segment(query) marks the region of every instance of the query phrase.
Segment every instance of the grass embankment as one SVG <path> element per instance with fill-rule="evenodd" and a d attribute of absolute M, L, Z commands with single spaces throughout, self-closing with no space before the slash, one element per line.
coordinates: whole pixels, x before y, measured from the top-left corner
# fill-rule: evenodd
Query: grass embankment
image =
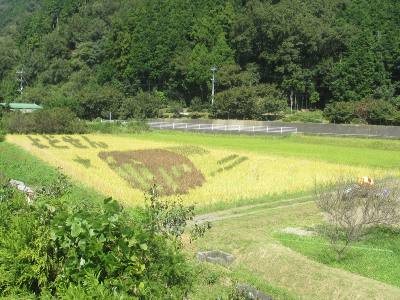
<path fill-rule="evenodd" d="M 185 203 L 196 203 L 203 212 L 237 206 L 259 203 L 279 199 L 304 195 L 313 190 L 315 184 L 329 183 L 344 175 L 353 178 L 367 175 L 378 178 L 397 175 L 398 171 L 392 168 L 400 165 L 400 158 L 393 149 L 400 146 L 397 141 L 374 141 L 358 139 L 338 139 L 332 142 L 320 137 L 260 137 L 212 135 L 177 132 L 154 132 L 145 134 L 123 135 L 48 136 L 8 136 L 7 140 L 21 146 L 54 166 L 61 167 L 66 174 L 106 195 L 111 195 L 129 206 L 142 205 L 143 192 L 154 183 L 163 188 L 165 193 L 170 195 L 181 190 L 188 191 L 181 197 Z M 169 155 L 161 155 L 168 152 L 154 151 L 155 148 L 174 152 Z M 144 159 L 154 152 L 160 154 L 151 159 Z M 192 182 L 195 178 L 188 174 L 198 174 L 199 180 Z M 111 161 L 103 158 L 114 157 Z"/>
<path fill-rule="evenodd" d="M 301 237 L 288 234 L 279 234 L 275 237 L 284 245 L 314 260 L 333 267 L 341 268 L 360 275 L 400 287 L 400 232 L 397 230 L 381 228 L 382 229 L 375 229 L 369 233 L 360 241 L 350 246 L 344 258 L 340 260 L 336 260 L 336 254 L 331 248 L 328 241 L 321 237 Z"/>
<path fill-rule="evenodd" d="M 56 181 L 60 173 L 58 170 L 51 166 L 17 146 L 8 143 L 0 142 L 0 173 L 7 178 L 23 181 L 26 184 L 34 188 L 38 188 L 50 185 Z M 100 203 L 105 197 L 96 191 L 85 186 L 83 186 L 75 182 L 71 187 L 71 192 L 64 196 L 70 201 L 79 202 L 91 201 Z"/>

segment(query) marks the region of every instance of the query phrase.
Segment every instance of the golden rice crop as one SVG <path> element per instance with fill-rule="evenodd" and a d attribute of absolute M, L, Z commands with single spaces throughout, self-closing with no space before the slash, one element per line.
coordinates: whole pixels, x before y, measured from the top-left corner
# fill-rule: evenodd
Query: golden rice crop
<path fill-rule="evenodd" d="M 330 182 L 344 175 L 355 178 L 366 175 L 377 177 L 395 175 L 390 171 L 328 163 L 328 162 L 251 153 L 247 152 L 214 149 L 210 146 L 205 149 L 189 145 L 181 145 L 177 143 L 162 143 L 155 141 L 145 141 L 126 136 L 100 135 L 89 135 L 81 136 L 75 135 L 37 136 L 9 135 L 6 140 L 22 147 L 38 157 L 54 166 L 62 168 L 63 172 L 79 182 L 95 189 L 107 196 L 111 196 L 129 205 L 143 204 L 143 191 L 134 187 L 124 176 L 111 167 L 112 163 L 101 158 L 100 153 L 162 149 L 187 157 L 204 177 L 205 181 L 180 196 L 187 203 L 197 203 L 201 205 L 257 198 L 268 194 L 291 193 L 312 190 L 316 183 Z M 176 178 L 182 175 L 177 168 L 169 167 L 170 175 L 176 173 Z M 154 155 L 163 151 L 153 151 Z M 152 176 L 147 173 L 143 176 Z"/>

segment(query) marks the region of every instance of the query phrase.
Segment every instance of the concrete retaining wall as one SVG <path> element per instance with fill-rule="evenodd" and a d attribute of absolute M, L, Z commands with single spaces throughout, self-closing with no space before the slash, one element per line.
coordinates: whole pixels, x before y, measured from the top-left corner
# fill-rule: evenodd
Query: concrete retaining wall
<path fill-rule="evenodd" d="M 332 135 L 355 136 L 377 137 L 394 138 L 400 138 L 400 126 L 389 126 L 367 125 L 330 124 L 299 123 L 272 122 L 262 121 L 240 120 L 206 120 L 198 119 L 194 120 L 190 119 L 158 119 L 153 121 L 168 122 L 173 122 L 177 123 L 182 122 L 196 124 L 216 124 L 257 126 L 261 125 L 283 127 L 296 127 L 299 133 L 325 135 Z"/>

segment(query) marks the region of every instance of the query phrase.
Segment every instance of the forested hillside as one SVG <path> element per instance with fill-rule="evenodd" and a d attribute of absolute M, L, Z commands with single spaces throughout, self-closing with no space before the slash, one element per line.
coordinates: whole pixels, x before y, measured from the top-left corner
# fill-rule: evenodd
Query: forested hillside
<path fill-rule="evenodd" d="M 325 108 L 333 121 L 346 122 L 361 118 L 371 123 L 398 124 L 400 120 L 398 111 L 400 107 L 400 1 L 392 0 L 199 0 L 0 0 L 0 101 L 20 101 L 16 71 L 23 69 L 25 85 L 23 100 L 43 104 L 48 107 L 67 106 L 80 117 L 90 119 L 107 116 L 110 112 L 120 118 L 156 116 L 161 108 L 178 109 L 182 106 L 191 106 L 193 110 L 209 109 L 214 117 L 260 118 L 267 113 L 273 113 L 287 109 Z M 211 68 L 217 66 L 216 105 L 210 109 L 211 81 Z"/>

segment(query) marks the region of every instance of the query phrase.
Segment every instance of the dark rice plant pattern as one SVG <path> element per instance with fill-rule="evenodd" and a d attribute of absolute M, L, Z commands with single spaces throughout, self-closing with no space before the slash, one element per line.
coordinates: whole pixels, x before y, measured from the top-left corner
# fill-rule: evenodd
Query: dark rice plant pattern
<path fill-rule="evenodd" d="M 188 146 L 179 146 L 166 148 L 166 150 L 169 150 L 185 156 L 198 155 L 205 155 L 209 153 L 209 151 L 201 147 L 190 145 Z"/>
<path fill-rule="evenodd" d="M 221 166 L 216 170 L 209 175 L 214 176 L 225 171 L 228 171 L 248 160 L 248 157 L 243 156 L 239 157 L 240 156 L 236 154 L 232 154 L 232 155 L 227 156 L 218 161 L 217 160 L 217 165 Z"/>
<path fill-rule="evenodd" d="M 100 152 L 99 157 L 107 163 L 114 171 L 131 184 L 134 188 L 146 191 L 155 183 L 158 187 L 159 191 L 161 195 L 167 195 L 186 194 L 191 189 L 202 186 L 205 181 L 205 177 L 203 175 L 187 157 L 174 152 L 163 149 L 150 149 L 148 150 L 122 151 Z"/>

